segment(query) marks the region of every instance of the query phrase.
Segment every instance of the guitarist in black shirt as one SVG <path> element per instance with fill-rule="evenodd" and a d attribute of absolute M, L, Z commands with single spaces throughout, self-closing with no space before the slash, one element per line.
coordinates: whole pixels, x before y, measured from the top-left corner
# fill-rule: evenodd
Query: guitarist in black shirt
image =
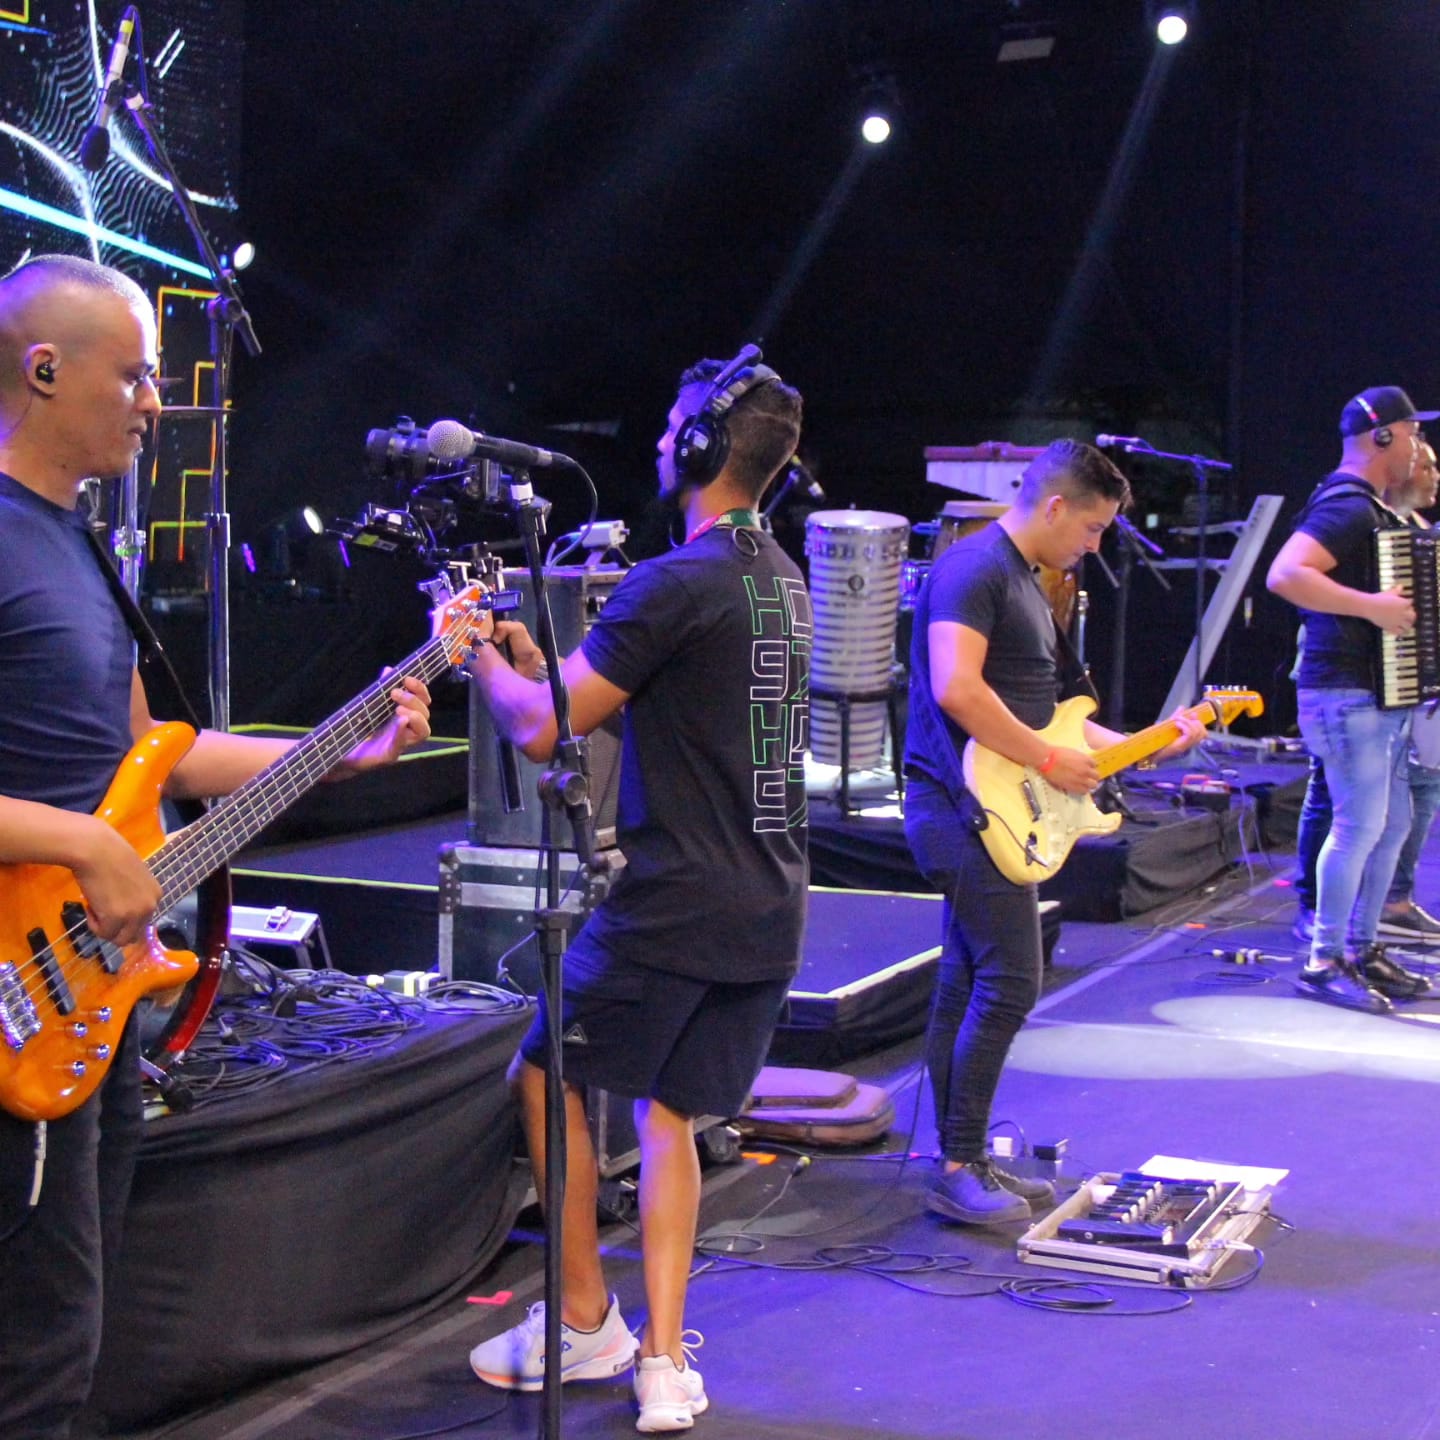
<path fill-rule="evenodd" d="M 989 526 L 949 547 L 937 561 L 916 607 L 906 759 L 906 836 L 922 871 L 946 896 L 944 944 L 927 1047 L 942 1159 L 927 1188 L 926 1207 L 950 1220 L 980 1224 L 1019 1220 L 1054 1199 L 1051 1185 L 1007 1174 L 985 1154 L 991 1104 L 1009 1047 L 1039 995 L 1042 957 L 1036 888 L 1007 880 L 987 854 L 973 822 L 980 812 L 967 791 L 960 758 L 967 739 L 1037 771 L 1053 786 L 1075 796 L 1095 790 L 1101 778 L 1089 749 L 1055 746 L 1037 732 L 1051 722 L 1061 687 L 1053 617 L 1034 575 L 1040 565 L 1065 571 L 1096 549 L 1130 492 L 1115 466 L 1088 444 L 1056 440 L 1026 469 L 1015 506 Z M 1205 733 L 1197 720 L 1177 713 L 1178 737 L 1156 757 L 1184 752 Z M 1091 721 L 1085 721 L 1086 746 L 1101 746 L 1124 738 Z"/>

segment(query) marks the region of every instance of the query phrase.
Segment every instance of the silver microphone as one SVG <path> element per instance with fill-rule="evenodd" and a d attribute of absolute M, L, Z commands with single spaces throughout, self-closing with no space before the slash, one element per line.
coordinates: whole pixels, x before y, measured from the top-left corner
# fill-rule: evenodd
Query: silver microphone
<path fill-rule="evenodd" d="M 99 171 L 108 157 L 111 143 L 108 125 L 114 113 L 123 103 L 121 80 L 127 63 L 134 31 L 138 22 L 138 12 L 133 5 L 125 10 L 118 28 L 101 85 L 94 121 L 85 131 L 79 146 L 79 155 L 82 166 L 89 171 Z"/>
<path fill-rule="evenodd" d="M 447 461 L 459 461 L 474 457 L 493 460 L 503 465 L 525 468 L 574 465 L 574 461 L 563 454 L 474 431 L 454 420 L 442 419 L 433 423 L 426 432 L 428 453 L 433 457 Z"/>

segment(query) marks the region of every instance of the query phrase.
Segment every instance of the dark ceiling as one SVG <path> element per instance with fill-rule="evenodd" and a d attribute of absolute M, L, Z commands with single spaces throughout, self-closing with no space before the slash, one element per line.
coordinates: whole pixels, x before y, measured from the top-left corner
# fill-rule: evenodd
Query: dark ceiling
<path fill-rule="evenodd" d="M 595 473 L 605 513 L 637 516 L 653 486 L 651 453 L 680 368 L 701 353 L 729 353 L 762 328 L 767 358 L 807 395 L 807 448 L 834 500 L 929 517 L 945 497 L 923 483 L 923 446 L 1118 430 L 1237 459 L 1234 505 L 1265 489 L 1297 496 L 1332 462 L 1334 420 L 1346 396 L 1367 383 L 1403 382 L 1422 400 L 1440 395 L 1429 250 L 1440 111 L 1440 8 L 1425 0 L 1200 0 L 1187 43 L 1159 53 L 1141 0 L 740 0 L 714 5 L 691 0 L 443 0 L 316 6 L 247 0 L 242 217 L 262 256 L 245 283 L 265 356 L 238 364 L 234 503 L 241 531 L 301 489 L 336 507 L 368 493 L 358 463 L 367 427 L 450 414 L 493 432 L 577 451 Z M 904 110 L 893 144 L 858 158 L 853 119 L 861 70 L 892 73 Z M 1045 24 L 1058 36 L 1049 60 L 998 66 L 1001 27 Z M 1138 471 L 1144 506 L 1178 511 L 1189 476 Z M 618 421 L 616 436 L 563 435 L 552 424 Z M 580 498 L 555 493 L 559 520 Z"/>

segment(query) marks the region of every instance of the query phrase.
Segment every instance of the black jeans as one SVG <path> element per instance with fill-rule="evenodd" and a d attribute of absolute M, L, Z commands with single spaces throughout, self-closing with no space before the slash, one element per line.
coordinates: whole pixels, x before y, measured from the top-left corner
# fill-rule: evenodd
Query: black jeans
<path fill-rule="evenodd" d="M 7 1440 L 69 1440 L 89 1395 L 99 1348 L 104 1287 L 115 1275 L 122 1223 L 139 1143 L 142 1111 L 135 1027 L 133 1020 L 105 1081 L 81 1108 L 44 1126 L 45 1152 L 38 1203 L 30 1205 L 37 1167 L 37 1126 L 0 1111 L 0 1435 Z"/>
<path fill-rule="evenodd" d="M 912 781 L 906 801 L 906 834 L 923 873 L 945 895 L 943 944 L 926 1047 L 926 1061 L 930 1072 L 940 1148 L 947 1161 L 968 1162 L 984 1156 L 994 1095 L 1011 1044 L 1038 998 L 1043 964 L 1037 894 L 1034 886 L 1018 886 L 1003 877 L 943 791 Z"/>

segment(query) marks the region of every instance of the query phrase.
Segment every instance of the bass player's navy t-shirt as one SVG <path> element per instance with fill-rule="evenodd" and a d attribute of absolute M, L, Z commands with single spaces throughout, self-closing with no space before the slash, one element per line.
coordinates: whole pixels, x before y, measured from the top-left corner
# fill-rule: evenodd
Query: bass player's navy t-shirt
<path fill-rule="evenodd" d="M 132 638 L 85 536 L 85 521 L 78 512 L 56 505 L 0 472 L 0 794 L 82 812 L 94 812 L 131 745 L 130 710 L 133 661 Z"/>

